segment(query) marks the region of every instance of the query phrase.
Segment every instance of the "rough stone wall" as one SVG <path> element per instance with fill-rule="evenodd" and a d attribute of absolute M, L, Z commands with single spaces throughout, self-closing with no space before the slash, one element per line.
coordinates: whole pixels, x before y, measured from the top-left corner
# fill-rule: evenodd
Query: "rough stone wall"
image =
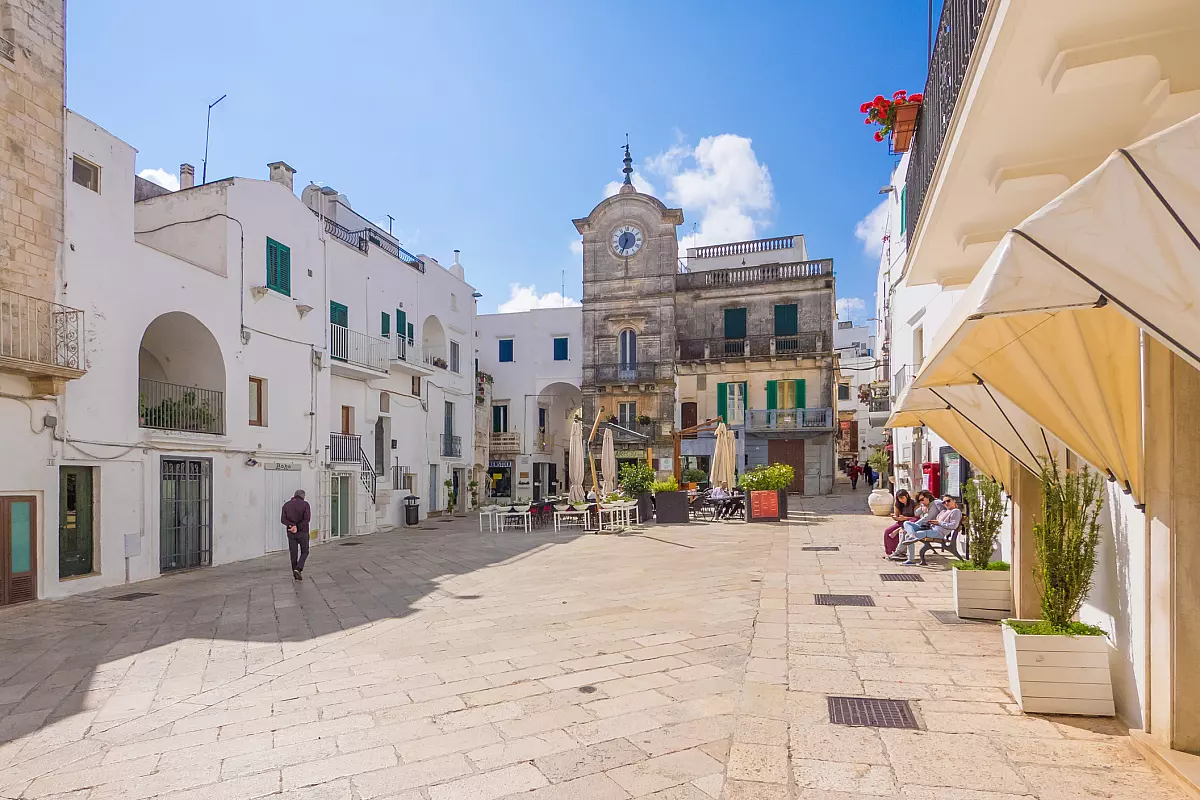
<path fill-rule="evenodd" d="M 747 308 L 747 336 L 770 336 L 774 334 L 774 305 L 795 303 L 798 307 L 798 330 L 802 333 L 819 331 L 825 334 L 825 349 L 831 350 L 834 324 L 834 290 L 831 278 L 803 278 L 759 284 L 683 289 L 678 292 L 677 303 L 689 311 L 679 316 L 677 338 L 683 340 L 724 338 L 724 309 Z"/>
<path fill-rule="evenodd" d="M 62 241 L 64 180 L 64 0 L 6 0 L 0 4 L 0 26 L 3 36 L 14 45 L 13 60 L 0 56 L 0 70 L 3 74 L 0 123 L 0 287 L 51 301 L 55 297 L 57 253 Z"/>

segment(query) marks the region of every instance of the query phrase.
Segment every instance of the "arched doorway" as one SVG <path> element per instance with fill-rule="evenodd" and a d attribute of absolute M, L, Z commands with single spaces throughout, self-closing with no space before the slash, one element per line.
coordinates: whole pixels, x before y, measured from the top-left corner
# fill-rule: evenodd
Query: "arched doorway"
<path fill-rule="evenodd" d="M 582 394 L 579 387 L 567 382 L 554 382 L 542 388 L 539 393 L 533 419 L 528 422 L 533 433 L 531 450 L 533 458 L 533 490 L 535 499 L 565 493 L 567 489 L 567 474 L 569 443 L 572 421 L 577 411 L 582 408 Z"/>
<path fill-rule="evenodd" d="M 447 347 L 447 340 L 444 328 L 439 319 L 432 315 L 425 319 L 422 325 L 422 349 L 424 363 L 446 370 L 449 366 Z"/>

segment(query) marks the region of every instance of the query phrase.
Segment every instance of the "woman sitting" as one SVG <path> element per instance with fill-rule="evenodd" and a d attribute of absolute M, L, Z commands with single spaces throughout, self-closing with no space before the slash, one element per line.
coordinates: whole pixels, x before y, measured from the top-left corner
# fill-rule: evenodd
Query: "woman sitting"
<path fill-rule="evenodd" d="M 903 529 L 903 523 L 917 519 L 917 505 L 906 489 L 897 492 L 893 511 L 890 516 L 894 523 L 884 531 L 883 538 L 885 557 L 896 552 Z"/>

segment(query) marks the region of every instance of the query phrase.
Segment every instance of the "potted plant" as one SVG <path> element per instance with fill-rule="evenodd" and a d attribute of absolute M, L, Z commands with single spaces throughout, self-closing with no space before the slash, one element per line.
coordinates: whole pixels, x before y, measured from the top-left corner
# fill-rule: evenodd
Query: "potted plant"
<path fill-rule="evenodd" d="M 609 415 L 606 421 L 610 424 L 617 424 L 619 420 L 617 415 Z"/>
<path fill-rule="evenodd" d="M 655 518 L 658 523 L 686 523 L 690 521 L 688 506 L 688 495 L 686 491 L 680 491 L 678 481 L 672 476 L 664 480 L 654 481 L 651 487 L 654 493 Z"/>
<path fill-rule="evenodd" d="M 478 491 L 479 483 L 475 480 L 468 481 L 468 487 L 472 506 L 478 506 Z"/>
<path fill-rule="evenodd" d="M 887 487 L 887 475 L 890 468 L 890 460 L 886 452 L 879 448 L 875 448 L 869 456 L 867 462 L 879 477 L 879 485 L 872 490 L 868 497 L 868 505 L 875 516 L 886 516 L 891 513 L 894 506 L 894 499 L 892 493 Z"/>
<path fill-rule="evenodd" d="M 707 474 L 703 470 L 693 467 L 683 470 L 682 477 L 688 489 L 695 489 L 699 483 L 706 482 L 708 478 Z"/>
<path fill-rule="evenodd" d="M 1110 646 L 1103 629 L 1074 620 L 1090 589 L 1096 560 L 1103 495 L 1103 477 L 1087 467 L 1062 471 L 1052 460 L 1041 468 L 1042 504 L 1040 521 L 1034 523 L 1037 577 L 1041 585 L 1042 620 L 1004 619 L 1003 638 L 1011 692 L 1023 711 L 1036 713 L 1111 716 L 1115 714 L 1109 665 Z"/>
<path fill-rule="evenodd" d="M 741 475 L 738 483 L 748 495 L 746 506 L 748 521 L 776 521 L 787 518 L 787 490 L 794 479 L 794 468 L 789 465 L 777 463 L 772 465 L 760 466 Z"/>
<path fill-rule="evenodd" d="M 626 463 L 619 469 L 619 480 L 622 491 L 628 496 L 637 500 L 639 520 L 645 522 L 651 518 L 653 511 L 650 491 L 655 479 L 655 473 L 650 465 L 640 461 L 633 463 Z"/>
<path fill-rule="evenodd" d="M 447 514 L 452 516 L 456 500 L 456 495 L 453 489 L 453 481 L 450 479 L 446 479 L 443 483 L 447 491 Z"/>
<path fill-rule="evenodd" d="M 647 415 L 643 414 L 638 416 L 637 421 L 638 425 L 647 426 L 652 423 L 652 418 Z"/>
<path fill-rule="evenodd" d="M 978 476 L 967 481 L 963 487 L 964 511 L 963 524 L 971 560 L 952 562 L 952 582 L 956 614 L 962 618 L 990 619 L 997 620 L 1006 618 L 1012 614 L 1013 599 L 1009 565 L 1002 561 L 990 561 L 1003 521 L 1006 502 L 999 483 L 987 476 Z"/>
<path fill-rule="evenodd" d="M 889 101 L 880 95 L 860 106 L 860 112 L 866 115 L 865 124 L 880 126 L 874 135 L 875 141 L 880 142 L 888 135 L 892 137 L 891 148 L 896 154 L 909 151 L 916 128 L 917 116 L 923 102 L 923 95 L 919 93 L 910 96 L 903 90 L 898 90 Z"/>

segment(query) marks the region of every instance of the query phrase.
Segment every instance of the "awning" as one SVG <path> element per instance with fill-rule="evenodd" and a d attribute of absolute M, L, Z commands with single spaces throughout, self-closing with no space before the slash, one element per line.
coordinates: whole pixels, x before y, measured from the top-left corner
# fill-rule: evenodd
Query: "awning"
<path fill-rule="evenodd" d="M 1062 458 L 1062 444 L 1008 399 L 984 385 L 978 383 L 939 387 L 935 389 L 910 387 L 900 398 L 887 426 L 891 428 L 926 425 L 949 443 L 979 471 L 1002 483 L 1008 480 L 1010 459 L 1036 474 L 1040 471 L 1040 464 L 1050 457 Z"/>
<path fill-rule="evenodd" d="M 1200 369 L 1200 119 L 1199 115 L 1111 155 L 1099 168 L 1005 235 L 965 293 L 913 384 L 921 388 L 982 382 L 1020 407 L 1082 458 L 1109 473 L 1140 501 L 1144 496 L 1141 483 L 1141 328 Z"/>

